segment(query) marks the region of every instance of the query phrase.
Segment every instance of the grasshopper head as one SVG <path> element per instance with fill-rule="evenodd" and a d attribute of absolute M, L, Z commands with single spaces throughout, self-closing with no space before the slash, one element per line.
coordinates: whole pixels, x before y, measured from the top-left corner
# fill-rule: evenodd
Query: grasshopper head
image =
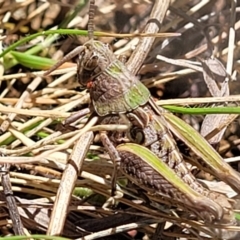
<path fill-rule="evenodd" d="M 114 55 L 109 48 L 108 44 L 105 44 L 99 41 L 98 41 L 91 40 L 84 44 L 85 50 L 80 54 L 79 59 L 78 67 L 77 71 L 79 83 L 83 86 L 87 86 L 93 82 L 96 77 L 103 72 L 114 59 L 115 61 L 115 57 Z"/>

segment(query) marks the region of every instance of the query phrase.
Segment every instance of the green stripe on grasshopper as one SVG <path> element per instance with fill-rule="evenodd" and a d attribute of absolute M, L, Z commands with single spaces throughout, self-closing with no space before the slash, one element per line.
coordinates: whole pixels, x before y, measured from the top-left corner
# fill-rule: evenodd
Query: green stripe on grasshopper
<path fill-rule="evenodd" d="M 213 170 L 216 176 L 230 185 L 234 189 L 238 192 L 240 192 L 240 175 L 226 163 L 224 161 L 222 158 L 212 147 L 196 130 L 179 118 L 170 113 L 164 112 L 164 116 L 167 121 L 172 132 L 188 146 L 198 157 L 202 158 L 207 165 Z"/>

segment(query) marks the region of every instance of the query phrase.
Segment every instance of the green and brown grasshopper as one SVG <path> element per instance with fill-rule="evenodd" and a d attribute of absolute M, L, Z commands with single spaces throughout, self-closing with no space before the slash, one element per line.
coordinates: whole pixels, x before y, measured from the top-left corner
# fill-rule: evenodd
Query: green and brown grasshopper
<path fill-rule="evenodd" d="M 76 55 L 79 55 L 77 74 L 78 80 L 81 85 L 88 88 L 90 95 L 92 116 L 98 116 L 98 124 L 128 124 L 128 130 L 124 132 L 110 131 L 100 131 L 100 137 L 104 146 L 109 154 L 115 165 L 115 169 L 120 168 L 132 181 L 148 191 L 152 191 L 165 198 L 170 199 L 174 199 L 173 203 L 193 212 L 208 222 L 213 220 L 220 221 L 226 216 L 230 218 L 230 222 L 234 220 L 232 207 L 227 198 L 223 195 L 211 192 L 198 183 L 188 168 L 176 144 L 172 134 L 169 128 L 181 139 L 191 147 L 188 143 L 189 139 L 185 139 L 186 135 L 180 133 L 176 134 L 177 131 L 181 131 L 181 126 L 187 127 L 193 136 L 197 137 L 199 141 L 206 145 L 209 157 L 205 153 L 205 149 L 201 149 L 201 145 L 195 147 L 195 152 L 204 160 L 216 177 L 225 181 L 238 192 L 240 192 L 239 181 L 240 183 L 240 176 L 227 164 L 222 159 L 218 154 L 196 131 L 173 116 L 157 106 L 151 96 L 149 91 L 137 78 L 113 53 L 108 47 L 108 45 L 90 38 L 90 40 L 70 53 L 51 69 L 45 73 L 47 75 L 59 66 Z M 67 124 L 73 122 L 81 113 L 66 120 Z M 90 7 L 89 15 L 93 17 L 93 8 Z M 90 16 L 89 26 L 93 26 Z M 92 36 L 92 29 L 89 28 L 90 36 Z M 95 1 L 90 1 L 92 7 Z M 182 122 L 179 126 L 176 121 Z M 157 0 L 155 4 L 159 4 Z"/>

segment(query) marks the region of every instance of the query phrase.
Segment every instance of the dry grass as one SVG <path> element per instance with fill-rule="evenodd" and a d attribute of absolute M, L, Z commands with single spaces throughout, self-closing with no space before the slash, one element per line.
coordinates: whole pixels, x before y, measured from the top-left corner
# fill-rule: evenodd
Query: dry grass
<path fill-rule="evenodd" d="M 156 239 L 156 226 L 159 230 L 167 220 L 162 239 L 198 239 L 199 232 L 214 235 L 201 221 L 188 220 L 190 216 L 156 203 L 160 201 L 157 197 L 149 196 L 155 205 L 151 205 L 144 196 L 139 195 L 138 189 L 124 184 L 118 187 L 119 200 L 112 205 L 110 194 L 113 166 L 107 154 L 97 140 L 90 144 L 92 136 L 84 136 L 79 142 L 79 137 L 91 127 L 85 126 L 87 118 L 82 118 L 76 126 L 79 130 L 63 133 L 57 128 L 59 122 L 78 110 L 88 107 L 89 97 L 87 91 L 79 88 L 76 78 L 76 59 L 57 70 L 55 75 L 43 78 L 43 72 L 16 64 L 9 65 L 10 60 L 6 55 L 0 68 L 1 89 L 0 94 L 0 120 L 2 133 L 0 139 L 1 163 L 12 163 L 6 182 L 9 176 L 11 188 L 16 198 L 19 213 L 23 222 L 24 234 L 42 234 L 51 233 L 50 211 L 53 207 L 59 186 L 67 193 L 75 183 L 75 191 L 68 205 L 67 200 L 61 204 L 69 206 L 65 213 L 55 208 L 57 221 L 64 224 L 62 236 L 76 239 L 85 236 L 85 239 Z M 239 5 L 232 8 L 234 1 L 221 0 L 187 1 L 174 1 L 162 25 L 161 32 L 179 32 L 181 36 L 164 40 L 162 38 L 156 39 L 138 74 L 160 105 L 169 104 L 200 104 L 211 106 L 211 102 L 239 102 L 239 72 L 240 68 L 239 51 Z M 54 26 L 58 26 L 76 9 L 77 1 L 8 1 L 0 1 L 0 9 L 2 48 L 29 34 L 49 29 Z M 141 32 L 146 24 L 154 1 L 141 0 L 127 1 L 96 0 L 95 30 L 120 33 L 128 33 Z M 237 116 L 224 117 L 223 137 L 211 141 L 219 144 L 218 150 L 224 158 L 230 158 L 235 169 L 239 170 L 237 160 L 240 154 L 239 147 L 239 121 Z M 235 81 L 231 80 L 224 85 L 221 81 L 216 84 L 220 93 L 212 94 L 211 89 L 205 82 L 199 60 L 209 57 L 213 53 L 226 67 L 226 71 Z M 76 47 L 83 44 L 87 37 L 58 36 L 57 40 L 42 49 L 36 54 L 58 60 Z M 80 150 L 84 141 L 91 146 L 83 165 L 81 176 L 74 182 L 75 169 L 68 169 L 72 177 L 65 179 L 61 177 L 69 159 L 74 160 L 75 154 L 79 157 L 86 149 Z M 140 39 L 121 39 L 101 37 L 98 39 L 111 45 L 115 53 L 129 57 Z M 1 214 L 0 229 L 2 238 L 13 233 L 12 225 L 16 224 L 8 214 L 4 191 L 0 194 Z M 77 16 L 69 24 L 70 28 L 86 29 L 88 21 L 88 4 L 77 12 Z M 182 116 L 199 131 L 203 117 Z M 25 49 L 17 49 L 23 52 L 39 43 L 46 43 L 45 38 L 41 37 L 28 43 Z M 206 135 L 218 128 L 223 122 L 210 119 L 215 123 Z M 230 226 L 229 236 L 234 229 L 239 231 L 238 227 Z M 229 194 L 233 193 L 224 185 L 224 190 Z M 215 48 L 212 53 L 210 41 Z M 204 30 L 208 35 L 208 42 L 204 34 Z M 14 233 L 22 234 L 18 229 Z M 225 229 L 220 224 L 218 228 Z M 6 65 L 11 67 L 4 69 Z M 227 91 L 221 91 L 221 87 Z M 63 221 L 67 215 L 67 221 Z M 202 235 L 200 239 L 206 239 Z"/>

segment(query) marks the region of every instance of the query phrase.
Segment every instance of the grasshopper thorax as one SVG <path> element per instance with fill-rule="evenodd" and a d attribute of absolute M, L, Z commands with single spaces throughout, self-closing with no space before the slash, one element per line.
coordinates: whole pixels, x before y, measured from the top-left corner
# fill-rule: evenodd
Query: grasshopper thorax
<path fill-rule="evenodd" d="M 90 96 L 92 100 L 93 107 L 99 116 L 105 116 L 109 114 L 116 114 L 129 112 L 144 104 L 148 101 L 150 94 L 148 90 L 127 68 L 121 61 L 116 58 L 114 54 L 110 49 L 108 45 L 99 41 L 91 40 L 84 44 L 84 49 L 80 54 L 77 71 L 79 83 L 83 86 L 87 86 L 90 92 Z"/>

